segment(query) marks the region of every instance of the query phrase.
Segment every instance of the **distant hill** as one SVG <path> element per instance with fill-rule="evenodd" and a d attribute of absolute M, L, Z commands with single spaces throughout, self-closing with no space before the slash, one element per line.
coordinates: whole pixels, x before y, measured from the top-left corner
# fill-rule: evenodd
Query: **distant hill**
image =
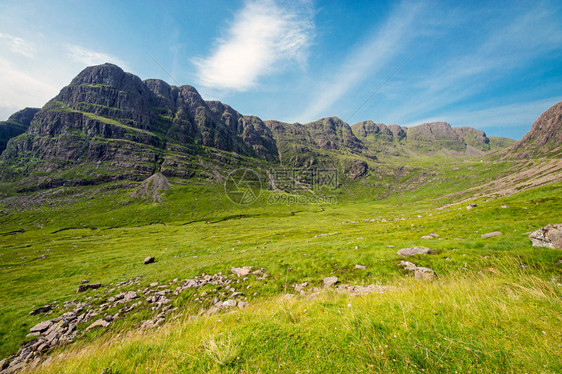
<path fill-rule="evenodd" d="M 0 153 L 2 153 L 6 147 L 7 144 L 10 139 L 19 135 L 25 132 L 29 128 L 30 124 L 33 119 L 35 115 L 40 109 L 38 108 L 26 108 L 22 110 L 15 113 L 9 117 L 7 121 L 0 121 Z"/>

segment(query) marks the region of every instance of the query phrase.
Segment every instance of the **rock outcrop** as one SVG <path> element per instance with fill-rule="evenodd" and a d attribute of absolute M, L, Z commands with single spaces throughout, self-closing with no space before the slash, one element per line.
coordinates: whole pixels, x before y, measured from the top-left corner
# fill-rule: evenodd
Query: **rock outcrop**
<path fill-rule="evenodd" d="M 549 224 L 535 231 L 529 235 L 529 239 L 532 243 L 533 246 L 538 246 L 550 248 L 555 249 L 562 249 L 562 224 Z"/>

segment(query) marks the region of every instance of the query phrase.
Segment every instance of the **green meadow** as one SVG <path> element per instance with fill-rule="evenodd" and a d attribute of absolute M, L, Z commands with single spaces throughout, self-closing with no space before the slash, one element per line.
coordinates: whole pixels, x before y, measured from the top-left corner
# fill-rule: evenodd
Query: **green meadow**
<path fill-rule="evenodd" d="M 380 173 L 358 181 L 343 181 L 338 189 L 328 192 L 335 203 L 308 203 L 305 199 L 296 204 L 268 199 L 276 192 L 265 189 L 255 203 L 243 207 L 230 202 L 221 184 L 198 180 L 173 180 L 161 203 L 130 198 L 134 187 L 113 182 L 102 186 L 66 187 L 25 195 L 26 207 L 8 198 L 0 218 L 0 358 L 14 354 L 25 340 L 30 327 L 47 318 L 43 315 L 29 316 L 30 311 L 43 305 L 74 300 L 100 304 L 110 286 L 140 276 L 140 290 L 152 282 L 166 283 L 220 272 L 234 279 L 231 267 L 254 266 L 270 274 L 265 280 L 251 277 L 238 285 L 246 296 L 247 308 L 198 317 L 198 311 L 211 305 L 196 302 L 202 291 L 213 293 L 210 288 L 187 290 L 172 301 L 177 310 L 162 327 L 139 331 L 139 323 L 155 314 L 146 304 L 105 328 L 88 332 L 71 345 L 57 349 L 47 363 L 29 371 L 52 373 L 163 373 L 220 372 L 245 373 L 436 372 L 449 373 L 512 372 L 553 373 L 562 372 L 562 267 L 560 250 L 532 246 L 527 234 L 547 224 L 562 222 L 562 183 L 558 182 L 507 195 L 471 199 L 466 189 L 493 181 L 515 166 L 513 162 L 469 160 L 446 163 L 413 159 L 400 175 L 385 173 L 390 167 L 380 165 Z M 418 281 L 396 265 L 401 261 L 397 249 L 418 246 L 430 247 L 434 253 L 406 259 L 435 271 L 437 278 L 432 282 Z M 358 297 L 323 289 L 322 278 L 336 275 L 341 284 L 387 286 L 384 292 Z M 321 290 L 312 297 L 297 294 L 292 286 L 305 282 Z M 84 278 L 103 287 L 77 295 L 77 287 Z M 480 235 L 499 230 L 503 235 L 485 239 Z M 156 263 L 143 265 L 145 256 L 155 256 Z M 433 232 L 440 238 L 421 239 Z M 467 203 L 476 203 L 478 207 L 466 210 Z"/>

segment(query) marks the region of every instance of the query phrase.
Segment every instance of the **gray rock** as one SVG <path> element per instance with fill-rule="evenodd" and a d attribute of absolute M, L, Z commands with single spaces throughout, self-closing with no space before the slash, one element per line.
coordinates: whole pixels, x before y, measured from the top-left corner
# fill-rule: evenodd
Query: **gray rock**
<path fill-rule="evenodd" d="M 109 322 L 106 321 L 102 319 L 99 319 L 86 328 L 86 331 L 88 331 L 97 327 L 101 327 L 105 328 L 105 327 L 109 326 Z"/>
<path fill-rule="evenodd" d="M 434 237 L 430 235 L 424 235 L 426 236 L 422 236 L 421 239 L 433 239 Z"/>
<path fill-rule="evenodd" d="M 562 224 L 550 224 L 545 226 L 530 234 L 529 238 L 533 246 L 538 246 L 550 248 L 555 249 L 562 249 Z"/>
<path fill-rule="evenodd" d="M 425 247 L 417 246 L 413 248 L 406 248 L 400 249 L 397 253 L 399 256 L 404 257 L 408 257 L 420 254 L 430 254 L 434 252 L 430 249 Z"/>
<path fill-rule="evenodd" d="M 338 283 L 338 278 L 334 276 L 330 277 L 327 277 L 323 279 L 323 283 L 325 287 L 329 287 L 334 285 Z"/>
<path fill-rule="evenodd" d="M 482 238 L 488 238 L 503 235 L 503 233 L 498 231 L 493 231 L 495 232 L 492 232 L 481 235 Z"/>
<path fill-rule="evenodd" d="M 47 330 L 53 323 L 51 320 L 45 320 L 47 321 L 42 321 L 37 324 L 31 328 L 30 327 L 30 332 L 42 332 Z"/>
<path fill-rule="evenodd" d="M 248 275 L 249 275 L 253 268 L 252 266 L 245 266 L 241 268 L 232 267 L 231 270 L 231 272 L 239 277 L 244 277 Z"/>
<path fill-rule="evenodd" d="M 466 210 L 467 209 L 469 210 L 474 208 L 478 206 L 479 205 L 472 203 L 474 204 L 470 204 L 466 206 Z"/>
<path fill-rule="evenodd" d="M 89 289 L 96 289 L 101 287 L 101 284 L 99 283 L 95 283 L 97 284 L 83 284 L 79 285 L 78 290 L 77 288 L 77 293 L 80 293 L 88 290 Z"/>
<path fill-rule="evenodd" d="M 150 264 L 155 262 L 155 257 L 149 256 L 144 259 L 144 264 L 147 265 L 145 264 Z"/>
<path fill-rule="evenodd" d="M 235 307 L 237 304 L 238 303 L 234 300 L 230 299 L 223 302 L 223 306 L 227 308 Z"/>
<path fill-rule="evenodd" d="M 45 313 L 51 310 L 52 308 L 52 306 L 50 305 L 45 305 L 30 312 L 29 315 L 35 315 L 41 313 Z"/>
<path fill-rule="evenodd" d="M 302 282 L 304 283 L 294 285 L 294 288 L 296 292 L 300 292 L 304 290 L 309 284 L 308 282 Z"/>
<path fill-rule="evenodd" d="M 126 292 L 124 296 L 124 299 L 126 302 L 129 301 L 139 298 L 139 296 L 136 292 L 132 291 L 128 291 L 130 292 Z"/>
<path fill-rule="evenodd" d="M 365 270 L 366 268 L 366 266 L 362 265 L 356 264 L 354 268 L 360 270 Z"/>
<path fill-rule="evenodd" d="M 429 281 L 433 280 L 436 276 L 435 272 L 431 269 L 423 267 L 417 267 L 414 271 L 414 275 L 417 280 Z"/>

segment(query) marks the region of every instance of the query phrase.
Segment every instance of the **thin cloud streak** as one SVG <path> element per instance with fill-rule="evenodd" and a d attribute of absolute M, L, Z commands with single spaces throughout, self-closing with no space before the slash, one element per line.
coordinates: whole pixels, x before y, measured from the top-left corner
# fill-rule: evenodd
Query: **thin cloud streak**
<path fill-rule="evenodd" d="M 293 9 L 282 8 L 272 0 L 264 1 L 247 1 L 243 9 L 235 16 L 224 40 L 218 40 L 218 46 L 211 56 L 207 58 L 199 58 L 193 60 L 198 73 L 199 84 L 207 88 L 240 91 L 246 91 L 257 85 L 259 78 L 280 69 L 279 66 L 294 63 L 302 65 L 306 63 L 308 48 L 312 40 L 314 27 L 311 14 L 305 2 Z"/>
<path fill-rule="evenodd" d="M 13 36 L 8 34 L 0 33 L 0 48 L 4 49 L 8 48 L 10 50 L 14 53 L 24 56 L 28 58 L 33 58 L 37 54 L 37 50 L 32 43 L 21 38 Z"/>
<path fill-rule="evenodd" d="M 323 114 L 339 100 L 368 76 L 379 72 L 396 58 L 399 54 L 403 53 L 409 41 L 414 35 L 413 28 L 416 18 L 422 10 L 422 4 L 402 3 L 386 21 L 382 27 L 374 31 L 366 41 L 355 47 L 332 80 L 324 84 L 319 85 L 313 92 L 320 92 L 321 94 L 314 97 L 304 112 L 297 117 L 301 120 L 314 120 Z"/>
<path fill-rule="evenodd" d="M 111 55 L 99 52 L 93 51 L 78 45 L 68 45 L 66 48 L 69 56 L 75 61 L 84 65 L 89 66 L 101 64 L 108 62 L 118 65 L 124 69 L 127 70 L 126 64 L 123 61 L 116 57 Z"/>
<path fill-rule="evenodd" d="M 430 71 L 424 71 L 422 76 L 418 79 L 413 79 L 416 83 L 402 86 L 398 91 L 402 98 L 406 98 L 390 112 L 385 113 L 385 118 L 395 122 L 412 121 L 414 117 L 437 111 L 450 105 L 458 103 L 485 90 L 494 81 L 513 74 L 516 69 L 529 65 L 537 58 L 561 46 L 562 40 L 562 29 L 557 21 L 552 19 L 552 15 L 542 9 L 540 5 L 520 14 L 504 27 L 489 34 L 487 39 L 476 51 L 467 53 L 463 55 L 453 55 Z"/>

